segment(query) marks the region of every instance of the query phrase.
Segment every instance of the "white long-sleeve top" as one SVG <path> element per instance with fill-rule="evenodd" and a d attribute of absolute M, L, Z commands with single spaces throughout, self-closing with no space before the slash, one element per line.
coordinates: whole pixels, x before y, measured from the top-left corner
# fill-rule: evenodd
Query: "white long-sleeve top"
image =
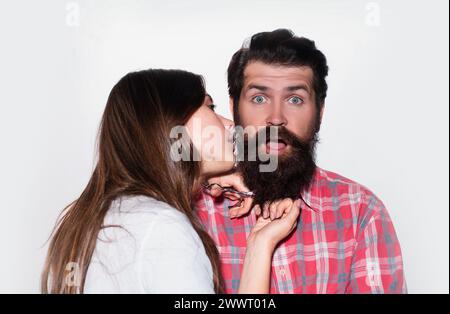
<path fill-rule="evenodd" d="M 214 293 L 211 264 L 207 256 L 202 242 L 185 215 L 167 204 L 145 196 L 127 196 L 114 200 L 104 219 L 104 225 L 116 225 L 101 230 L 98 236 L 95 251 L 88 269 L 84 289 L 84 293 Z"/>

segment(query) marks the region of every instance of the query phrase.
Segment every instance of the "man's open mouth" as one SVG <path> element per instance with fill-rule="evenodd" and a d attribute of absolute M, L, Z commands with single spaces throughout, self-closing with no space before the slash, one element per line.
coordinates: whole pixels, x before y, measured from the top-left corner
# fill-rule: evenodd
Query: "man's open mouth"
<path fill-rule="evenodd" d="M 288 143 L 284 140 L 279 138 L 280 139 L 271 140 L 267 140 L 266 145 L 266 153 L 269 154 L 280 154 L 284 152 L 287 148 L 288 147 Z"/>

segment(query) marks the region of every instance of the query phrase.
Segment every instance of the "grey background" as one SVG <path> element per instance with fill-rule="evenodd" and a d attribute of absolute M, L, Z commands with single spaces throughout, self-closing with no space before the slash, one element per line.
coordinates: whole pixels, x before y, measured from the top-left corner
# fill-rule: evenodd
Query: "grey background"
<path fill-rule="evenodd" d="M 209 91 L 219 106 L 218 112 L 229 117 L 226 83 L 226 68 L 232 54 L 249 35 L 285 26 L 300 35 L 312 38 L 328 57 L 330 68 L 329 89 L 318 154 L 318 165 L 365 184 L 384 201 L 394 222 L 402 248 L 409 293 L 449 293 L 449 266 L 448 117 L 448 0 L 413 1 L 399 0 L 359 1 L 355 0 L 273 1 L 119 1 L 115 0 L 77 1 L 44 1 L 2 0 L 0 4 L 0 144 L 0 190 L 2 202 L 0 206 L 0 292 L 39 293 L 39 277 L 46 250 L 46 241 L 61 209 L 80 194 L 93 168 L 95 136 L 106 98 L 113 84 L 128 71 L 153 67 L 180 68 L 204 74 Z"/>

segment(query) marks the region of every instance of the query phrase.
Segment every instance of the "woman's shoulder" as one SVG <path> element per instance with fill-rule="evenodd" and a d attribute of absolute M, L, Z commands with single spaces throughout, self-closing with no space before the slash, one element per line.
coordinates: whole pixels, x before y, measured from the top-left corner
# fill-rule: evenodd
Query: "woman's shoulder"
<path fill-rule="evenodd" d="M 137 196 L 123 196 L 113 201 L 109 211 L 105 220 L 105 224 L 118 225 L 129 231 L 135 236 L 142 238 L 148 237 L 151 238 L 151 243 L 159 243 L 158 239 L 164 241 L 165 245 L 185 245 L 191 243 L 198 244 L 198 237 L 186 215 L 170 205 L 166 203 L 147 196 L 139 195 Z"/>
<path fill-rule="evenodd" d="M 112 216 L 131 219 L 136 219 L 141 221 L 146 219 L 153 220 L 157 219 L 163 221 L 168 221 L 168 222 L 176 220 L 187 221 L 186 215 L 170 205 L 166 203 L 144 195 L 138 195 L 136 196 L 122 196 L 115 199 L 111 204 L 107 215 Z"/>
<path fill-rule="evenodd" d="M 108 257 L 115 255 L 127 262 L 122 264 L 130 263 L 146 255 L 151 255 L 153 259 L 155 255 L 165 254 L 168 252 L 173 252 L 181 254 L 196 254 L 202 244 L 200 239 L 186 215 L 168 204 L 146 196 L 125 196 L 117 199 L 113 201 L 103 223 L 103 227 L 99 233 L 96 248 L 96 253 L 104 258 L 105 253 Z"/>

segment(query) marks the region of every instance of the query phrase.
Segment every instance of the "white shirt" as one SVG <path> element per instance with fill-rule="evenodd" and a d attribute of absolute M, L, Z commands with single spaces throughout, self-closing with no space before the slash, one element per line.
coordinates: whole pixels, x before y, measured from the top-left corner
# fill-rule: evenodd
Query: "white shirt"
<path fill-rule="evenodd" d="M 185 215 L 167 204 L 145 196 L 129 196 L 114 200 L 104 219 L 104 225 L 117 225 L 122 227 L 111 227 L 102 229 L 98 237 L 95 250 L 88 269 L 84 289 L 84 293 L 214 293 L 211 264 L 207 256 L 202 242 Z"/>

